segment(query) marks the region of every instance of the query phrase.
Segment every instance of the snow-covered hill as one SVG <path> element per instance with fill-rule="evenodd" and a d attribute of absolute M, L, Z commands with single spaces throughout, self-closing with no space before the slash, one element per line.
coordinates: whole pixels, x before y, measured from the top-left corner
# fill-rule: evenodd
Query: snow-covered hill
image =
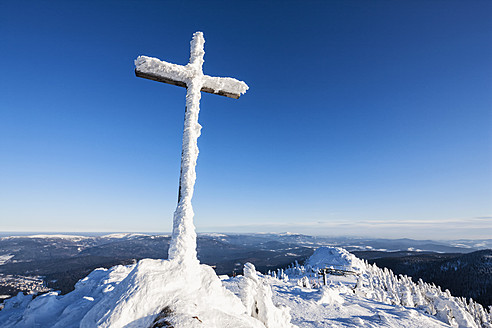
<path fill-rule="evenodd" d="M 307 327 L 492 327 L 490 313 L 477 303 L 454 297 L 439 288 L 422 282 L 415 284 L 406 276 L 397 277 L 388 270 L 382 270 L 357 258 L 343 249 L 332 247 L 321 247 L 302 266 L 296 263 L 284 270 L 280 269 L 270 275 L 262 275 L 249 263 L 244 266 L 244 275 L 235 277 L 217 276 L 211 267 L 204 265 L 184 265 L 178 261 L 145 259 L 128 266 L 116 266 L 110 269 L 98 269 L 78 282 L 74 291 L 65 295 L 52 292 L 34 298 L 30 295 L 19 295 L 6 301 L 0 313 L 1 327 L 218 327 L 266 327 L 270 328 Z M 317 273 L 319 268 L 343 269 L 354 273 L 346 276 L 328 276 L 327 285 L 323 285 Z"/>
<path fill-rule="evenodd" d="M 287 269 L 272 273 L 272 276 L 291 282 L 297 280 L 302 290 L 313 288 L 318 294 L 325 290 L 329 291 L 330 295 L 336 295 L 339 302 L 342 296 L 343 311 L 337 313 L 335 309 L 333 318 L 327 315 L 324 320 L 337 322 L 344 321 L 342 313 L 347 312 L 351 319 L 357 322 L 355 326 L 372 327 L 376 320 L 374 327 L 430 327 L 437 323 L 433 320 L 438 320 L 440 325 L 444 323 L 452 327 L 492 327 L 492 320 L 490 312 L 474 301 L 461 298 L 453 297 L 448 290 L 442 291 L 440 287 L 425 283 L 421 279 L 416 285 L 409 277 L 401 275 L 397 276 L 387 269 L 381 269 L 357 258 L 341 248 L 320 247 L 306 263 L 306 266 L 293 265 Z M 327 285 L 323 287 L 316 274 L 319 268 L 330 268 L 347 270 L 356 274 L 343 276 L 330 276 Z M 357 311 L 347 311 L 355 305 L 362 306 L 366 310 L 370 310 L 368 314 L 357 314 Z M 324 325 L 318 323 L 312 326 L 301 323 L 302 327 L 332 327 L 331 322 Z M 294 313 L 309 313 L 309 311 L 294 311 Z M 422 319 L 426 316 L 431 319 Z M 305 296 L 298 299 L 306 299 Z"/>

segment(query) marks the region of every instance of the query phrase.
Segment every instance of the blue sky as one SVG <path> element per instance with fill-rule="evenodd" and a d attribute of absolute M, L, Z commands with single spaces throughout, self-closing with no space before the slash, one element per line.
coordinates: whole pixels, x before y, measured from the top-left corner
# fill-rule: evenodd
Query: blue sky
<path fill-rule="evenodd" d="M 0 55 L 3 63 L 0 84 L 0 231 L 118 231 L 169 232 L 176 203 L 185 95 L 185 89 L 134 77 L 133 60 L 141 54 L 180 64 L 187 64 L 192 33 L 201 30 L 206 38 L 204 72 L 209 75 L 234 77 L 247 82 L 251 89 L 238 100 L 203 93 L 199 120 L 203 127 L 199 143 L 198 177 L 194 199 L 195 221 L 198 231 L 249 232 L 288 231 L 312 234 L 426 238 L 484 238 L 492 236 L 492 3 L 488 1 L 155 1 L 4 1 L 0 3 Z"/>

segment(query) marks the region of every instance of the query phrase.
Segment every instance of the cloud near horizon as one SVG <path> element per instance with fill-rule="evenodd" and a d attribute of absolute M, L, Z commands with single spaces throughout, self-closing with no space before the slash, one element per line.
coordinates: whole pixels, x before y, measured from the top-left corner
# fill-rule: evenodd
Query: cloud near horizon
<path fill-rule="evenodd" d="M 237 225 L 232 224 L 228 225 L 214 226 L 198 226 L 198 231 L 237 232 L 282 232 L 287 231 L 315 235 L 353 236 L 368 237 L 400 238 L 437 239 L 486 239 L 492 237 L 492 216 L 482 216 L 480 217 L 419 220 L 330 220 L 303 222 L 287 222 L 283 223 L 275 222 L 256 223 Z"/>

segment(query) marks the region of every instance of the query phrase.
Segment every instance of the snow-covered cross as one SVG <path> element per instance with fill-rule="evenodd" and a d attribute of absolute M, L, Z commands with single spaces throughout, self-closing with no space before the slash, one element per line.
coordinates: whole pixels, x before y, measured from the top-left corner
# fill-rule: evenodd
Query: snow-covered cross
<path fill-rule="evenodd" d="M 198 122 L 199 106 L 202 91 L 237 99 L 249 89 L 246 83 L 227 77 L 214 77 L 203 74 L 202 68 L 204 60 L 204 45 L 205 41 L 202 32 L 195 32 L 190 43 L 190 60 L 186 66 L 172 64 L 158 59 L 140 55 L 135 62 L 136 67 L 135 72 L 136 76 L 187 88 L 185 119 L 182 146 L 181 169 L 179 188 L 178 204 L 174 216 L 172 237 L 169 250 L 168 257 L 186 263 L 197 263 L 196 244 L 196 233 L 193 221 L 194 215 L 191 202 L 196 176 L 195 170 L 198 154 L 197 140 L 200 135 L 201 127 Z"/>

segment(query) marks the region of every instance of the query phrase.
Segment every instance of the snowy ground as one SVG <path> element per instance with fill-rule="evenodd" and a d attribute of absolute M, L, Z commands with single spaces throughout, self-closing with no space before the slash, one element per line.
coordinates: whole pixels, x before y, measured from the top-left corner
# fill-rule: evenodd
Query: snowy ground
<path fill-rule="evenodd" d="M 362 296 L 360 292 L 356 290 L 358 276 L 354 275 L 342 276 L 328 275 L 327 286 L 323 286 L 322 279 L 315 273 L 302 267 L 302 273 L 298 266 L 274 273 L 279 279 L 261 275 L 264 283 L 270 286 L 273 292 L 272 299 L 274 304 L 289 309 L 291 317 L 291 323 L 299 327 L 307 328 L 344 327 L 402 327 L 413 328 L 450 327 L 450 326 L 430 315 L 412 308 L 388 304 Z M 319 249 L 306 262 L 309 268 L 334 267 L 360 273 L 364 271 L 365 263 L 341 248 L 325 247 Z M 223 284 L 237 295 L 241 294 L 240 284 L 237 282 L 243 277 L 224 279 Z M 313 284 L 318 288 L 312 288 Z"/>
<path fill-rule="evenodd" d="M 267 280 L 273 291 L 273 302 L 278 305 L 283 305 L 290 309 L 290 313 L 292 317 L 292 323 L 299 327 L 307 328 L 344 327 L 423 327 L 451 327 L 431 316 L 424 314 L 413 309 L 376 302 L 356 295 L 349 286 L 354 285 L 350 280 L 340 281 L 343 285 L 334 285 L 329 287 L 317 289 L 310 289 L 297 286 L 291 281 L 287 282 L 272 278 Z M 234 279 L 224 281 L 225 286 L 234 284 Z"/>

